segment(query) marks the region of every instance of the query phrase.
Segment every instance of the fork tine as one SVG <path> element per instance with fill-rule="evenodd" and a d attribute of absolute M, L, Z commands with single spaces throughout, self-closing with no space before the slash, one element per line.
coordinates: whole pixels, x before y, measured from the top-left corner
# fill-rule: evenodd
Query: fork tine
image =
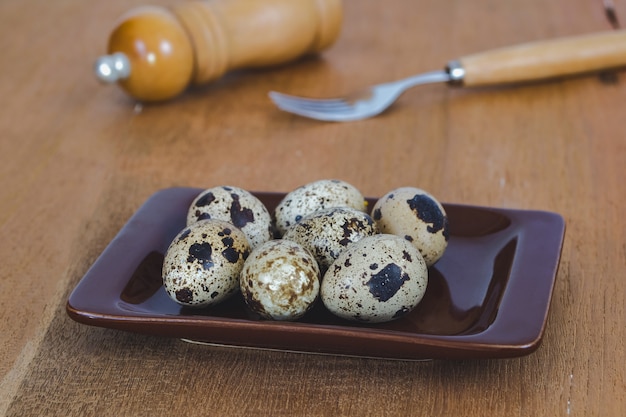
<path fill-rule="evenodd" d="M 312 99 L 288 95 L 272 91 L 268 94 L 278 108 L 284 111 L 317 120 L 333 122 L 341 122 L 358 120 L 370 117 L 380 112 L 380 108 L 368 106 L 360 107 L 353 103 L 344 99 L 337 98 L 331 99 Z"/>
<path fill-rule="evenodd" d="M 341 98 L 312 98 L 290 95 L 273 91 L 268 93 L 272 99 L 282 100 L 289 101 L 300 102 L 323 103 L 328 102 L 333 103 L 344 102 L 345 100 Z"/>
<path fill-rule="evenodd" d="M 350 108 L 349 104 L 344 101 L 339 100 L 335 101 L 313 100 L 309 100 L 305 99 L 301 100 L 293 99 L 295 100 L 288 99 L 281 102 L 287 105 L 304 108 L 313 109 L 334 111 L 335 110 L 340 110 L 343 108 Z"/>
<path fill-rule="evenodd" d="M 341 98 L 309 98 L 291 95 L 286 94 L 273 91 L 272 90 L 269 94 L 272 99 L 299 102 L 324 103 L 336 103 L 345 102 L 345 100 Z"/>
<path fill-rule="evenodd" d="M 293 102 L 289 103 L 284 103 L 289 106 L 313 111 L 328 112 L 337 112 L 352 111 L 352 107 L 348 104 L 344 102 L 343 103 L 339 102 L 335 103 L 329 102 Z"/>
<path fill-rule="evenodd" d="M 330 122 L 340 122 L 354 120 L 360 120 L 364 116 L 356 115 L 352 112 L 322 112 L 310 111 L 301 109 L 293 108 L 283 108 L 279 106 L 283 110 L 290 113 L 306 117 L 307 118 Z"/>
<path fill-rule="evenodd" d="M 302 116 L 307 118 L 330 122 L 342 122 L 363 119 L 372 115 L 368 113 L 357 113 L 350 109 L 339 112 L 325 111 L 315 111 L 291 107 L 284 107 L 278 104 L 277 103 L 278 108 L 286 112 Z"/>
<path fill-rule="evenodd" d="M 280 107 L 288 110 L 297 109 L 319 112 L 334 112 L 351 111 L 353 107 L 343 99 L 314 99 L 298 97 L 275 92 L 270 92 L 269 94 L 271 99 Z"/>

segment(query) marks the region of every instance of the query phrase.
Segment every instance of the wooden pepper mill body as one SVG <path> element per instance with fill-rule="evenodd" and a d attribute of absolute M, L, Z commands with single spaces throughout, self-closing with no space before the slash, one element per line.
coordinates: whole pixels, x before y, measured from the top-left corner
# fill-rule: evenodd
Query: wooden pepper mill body
<path fill-rule="evenodd" d="M 170 8 L 146 6 L 134 10 L 124 16 L 109 38 L 108 56 L 100 59 L 96 65 L 96 71 L 100 78 L 109 81 L 116 81 L 131 96 L 141 101 L 158 101 L 170 99 L 181 93 L 191 84 L 203 84 L 216 79 L 232 69 L 270 66 L 285 63 L 304 55 L 318 52 L 331 45 L 339 35 L 342 18 L 341 0 L 207 0 L 189 2 Z"/>

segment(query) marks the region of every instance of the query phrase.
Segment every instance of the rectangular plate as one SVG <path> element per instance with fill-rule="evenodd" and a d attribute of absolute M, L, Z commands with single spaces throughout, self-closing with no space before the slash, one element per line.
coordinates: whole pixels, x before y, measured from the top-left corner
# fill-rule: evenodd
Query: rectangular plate
<path fill-rule="evenodd" d="M 565 227 L 563 218 L 558 214 L 542 211 L 514 210 L 444 204 L 449 219 L 450 231 L 449 245 L 442 259 L 429 269 L 429 282 L 425 296 L 416 309 L 401 319 L 387 323 L 366 325 L 342 320 L 329 313 L 320 302 L 301 320 L 294 322 L 264 321 L 247 309 L 240 294 L 211 309 L 196 310 L 182 307 L 169 298 L 162 287 L 161 272 L 164 254 L 171 241 L 185 226 L 187 211 L 192 201 L 202 190 L 194 188 L 173 188 L 160 191 L 150 197 L 121 230 L 74 289 L 67 303 L 67 312 L 72 319 L 84 324 L 216 344 L 320 353 L 401 359 L 505 358 L 526 355 L 539 348 L 544 331 L 560 256 Z M 256 192 L 271 213 L 285 194 Z M 368 199 L 371 208 L 377 199 Z"/>

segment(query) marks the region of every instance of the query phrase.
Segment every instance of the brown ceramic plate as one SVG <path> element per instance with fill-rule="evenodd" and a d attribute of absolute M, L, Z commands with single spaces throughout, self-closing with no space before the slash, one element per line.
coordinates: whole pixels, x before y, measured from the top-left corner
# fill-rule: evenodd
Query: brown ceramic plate
<path fill-rule="evenodd" d="M 247 309 L 240 294 L 220 305 L 207 310 L 195 310 L 182 307 L 169 299 L 161 285 L 161 268 L 165 251 L 176 234 L 184 228 L 187 210 L 193 199 L 201 190 L 192 188 L 173 188 L 157 192 L 137 211 L 101 255 L 72 292 L 67 304 L 67 311 L 71 318 L 84 324 L 225 345 L 335 354 L 403 359 L 456 358 L 500 358 L 526 355 L 538 349 L 544 332 L 564 235 L 564 220 L 558 214 L 541 211 L 512 210 L 444 204 L 449 217 L 450 231 L 449 245 L 442 259 L 429 270 L 429 284 L 423 300 L 413 312 L 397 321 L 373 325 L 357 324 L 334 317 L 320 303 L 299 322 L 275 322 L 262 320 Z M 271 193 L 255 193 L 271 212 L 285 194 Z M 370 208 L 376 200 L 370 199 Z"/>

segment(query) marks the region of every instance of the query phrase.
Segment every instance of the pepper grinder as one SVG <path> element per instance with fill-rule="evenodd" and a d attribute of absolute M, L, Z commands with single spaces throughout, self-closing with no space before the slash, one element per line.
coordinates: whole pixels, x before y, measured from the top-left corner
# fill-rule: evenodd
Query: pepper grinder
<path fill-rule="evenodd" d="M 205 0 L 188 2 L 171 7 L 143 6 L 129 12 L 122 17 L 110 36 L 108 44 L 108 54 L 99 58 L 95 65 L 96 77 L 105 82 L 118 84 L 131 96 L 142 102 L 151 102 L 167 100 L 179 95 L 191 85 L 200 85 L 213 81 L 233 69 L 266 67 L 286 63 L 307 54 L 317 53 L 333 44 L 339 34 L 342 21 L 342 0 Z"/>

